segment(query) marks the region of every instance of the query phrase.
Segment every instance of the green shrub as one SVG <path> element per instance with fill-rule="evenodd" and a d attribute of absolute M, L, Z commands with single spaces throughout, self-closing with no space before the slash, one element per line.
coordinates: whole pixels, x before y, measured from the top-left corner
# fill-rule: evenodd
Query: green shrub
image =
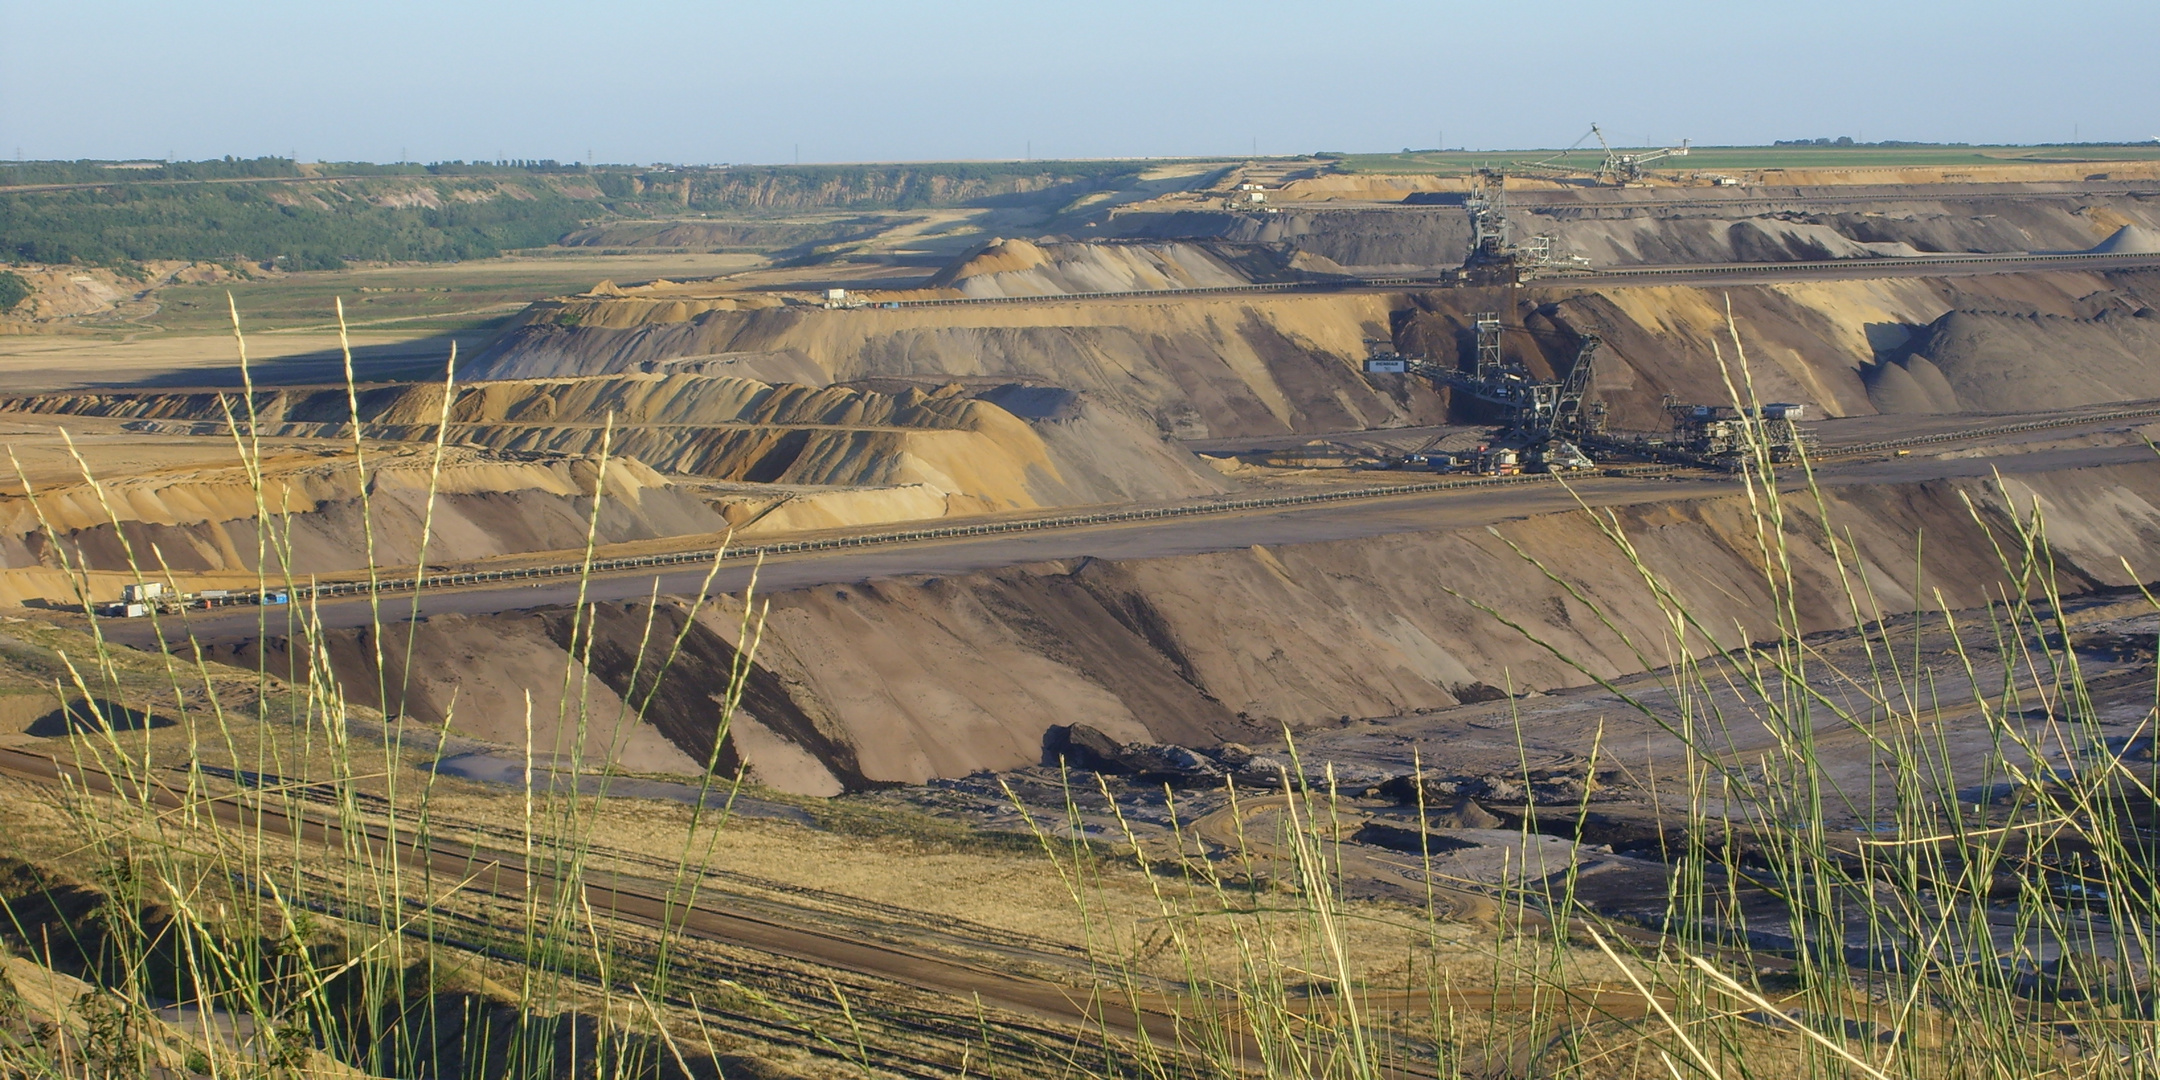
<path fill-rule="evenodd" d="M 27 280 L 13 271 L 0 271 L 0 312 L 12 310 L 15 306 L 30 296 L 33 290 Z"/>

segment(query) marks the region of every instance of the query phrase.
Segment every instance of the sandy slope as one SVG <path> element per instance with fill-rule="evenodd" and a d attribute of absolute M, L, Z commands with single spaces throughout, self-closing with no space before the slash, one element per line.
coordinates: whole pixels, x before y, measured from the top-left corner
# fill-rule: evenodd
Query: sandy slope
<path fill-rule="evenodd" d="M 1051 296 L 1073 294 L 1207 288 L 1296 279 L 1300 271 L 1337 269 L 1325 260 L 1293 260 L 1288 250 L 1262 246 L 1182 242 L 1114 244 L 1090 243 L 1036 243 L 1021 239 L 997 239 L 952 264 L 925 283 L 925 288 L 965 297 Z"/>
<path fill-rule="evenodd" d="M 1511 214 L 1518 235 L 1544 234 L 1597 267 L 1891 257 L 1933 252 L 2084 251 L 2123 228 L 2160 229 L 2160 208 L 2141 193 L 2124 190 L 2068 191 L 2056 184 L 1992 189 L 1961 185 L 1955 197 L 1923 185 L 1868 187 L 1865 202 L 1850 202 L 1852 188 L 1752 187 L 1743 194 L 1724 189 L 1629 191 L 1538 190 L 1528 181 L 1511 180 L 1511 188 L 1530 187 Z M 1206 240 L 1275 245 L 1367 274 L 1456 266 L 1469 254 L 1470 223 L 1455 194 L 1435 195 L 1372 181 L 1341 188 L 1383 202 L 1409 197 L 1451 201 L 1403 206 L 1315 206 L 1286 202 L 1279 213 L 1260 215 L 1161 203 L 1125 211 L 1106 225 L 1106 235 L 1159 241 Z"/>
<path fill-rule="evenodd" d="M 2104 310 L 2089 318 L 1995 311 L 1955 310 L 1940 317 L 1919 334 L 1907 350 L 1870 370 L 1869 392 L 1876 407 L 1886 412 L 2009 411 L 2022 408 L 2052 408 L 2160 396 L 2160 316 L 2149 306 L 2133 313 L 2118 309 Z"/>
<path fill-rule="evenodd" d="M 606 300 L 571 300 L 533 310 L 476 364 L 490 378 L 523 378 L 625 371 L 672 356 L 793 348 L 839 380 L 881 376 L 1015 380 L 1099 393 L 1143 411 L 1171 435 L 1190 436 L 1385 426 L 1407 415 L 1437 414 L 1439 402 L 1428 393 L 1407 407 L 1369 386 L 1346 358 L 1363 356 L 1365 339 L 1388 335 L 1390 301 L 1376 295 L 1351 297 L 1194 298 L 837 311 L 798 308 L 711 312 L 671 321 L 641 302 L 638 312 L 618 311 Z M 593 312 L 573 326 L 563 326 L 558 311 Z"/>
<path fill-rule="evenodd" d="M 1803 401 L 1832 416 L 1876 413 L 1867 373 L 1951 310 L 1973 310 L 2090 318 L 2102 310 L 2133 311 L 2160 302 L 2160 286 L 2148 274 L 2062 272 L 1936 278 L 1906 277 L 1723 287 L 1564 285 L 1378 293 L 1142 298 L 886 310 L 708 310 L 674 319 L 646 300 L 569 299 L 535 306 L 478 364 L 492 378 L 522 378 L 629 371 L 674 357 L 761 350 L 790 350 L 838 380 L 883 376 L 1021 380 L 1087 391 L 1144 413 L 1164 432 L 1189 438 L 1323 432 L 1440 422 L 1449 403 L 1420 379 L 1368 379 L 1358 368 L 1371 339 L 1461 363 L 1473 313 L 1489 310 L 1546 333 L 1510 335 L 1508 349 L 1538 371 L 1564 370 L 1582 331 L 1605 337 L 1598 386 L 1623 426 L 1657 429 L 1666 423 L 1658 402 L 1668 392 L 1696 402 L 1727 398 L 1713 345 L 1725 339 L 1724 304 L 1730 300 L 1766 399 Z M 2035 362 L 2076 363 L 2076 344 L 2070 352 L 2050 351 Z"/>
<path fill-rule="evenodd" d="M 972 393 L 957 385 L 883 392 L 859 387 L 780 385 L 727 376 L 641 374 L 606 378 L 496 382 L 462 386 L 449 410 L 450 441 L 500 450 L 598 456 L 604 448 L 671 474 L 746 481 L 829 486 L 930 485 L 979 509 L 1011 509 L 1209 494 L 1224 490 L 1219 478 L 1112 405 L 1062 391 L 1037 401 L 1023 386 Z M 225 407 L 215 393 L 44 394 L 0 401 L 19 413 L 130 419 L 138 429 L 223 435 Z M 259 430 L 277 436 L 348 437 L 351 404 L 343 387 L 264 391 L 252 403 Z M 431 443 L 445 411 L 440 385 L 412 384 L 369 388 L 359 396 L 358 413 L 372 438 Z M 1033 413 L 1026 420 L 994 402 L 1002 400 Z"/>
<path fill-rule="evenodd" d="M 156 304 L 148 302 L 157 287 L 176 284 L 207 284 L 231 281 L 236 276 L 230 268 L 218 264 L 155 259 L 140 266 L 138 275 L 124 275 L 111 268 L 67 265 L 24 265 L 11 269 L 32 289 L 31 295 L 0 316 L 0 333 L 26 325 L 87 317 L 130 319 L 156 312 Z"/>
<path fill-rule="evenodd" d="M 1644 599 L 1639 579 L 1580 513 L 1535 516 L 1485 530 L 1392 533 L 1361 539 L 1129 561 L 1073 560 L 935 578 L 898 578 L 787 591 L 774 596 L 747 707 L 762 735 L 732 749 L 768 780 L 806 792 L 1012 767 L 1036 759 L 1048 726 L 1082 721 L 1122 736 L 1191 742 L 1265 737 L 1280 730 L 1451 705 L 1479 684 L 1541 690 L 1583 684 L 1584 675 L 1491 623 L 1473 604 L 1493 605 L 1599 673 L 1635 672 L 1646 664 L 1582 605 L 1522 562 L 1510 543 L 1555 569 L 1639 640 L 1656 640 L 1659 617 Z M 1953 607 L 1982 603 L 2000 571 L 1963 498 L 1972 497 L 1998 525 L 2002 497 L 1978 479 L 1831 489 L 1832 516 L 1859 551 L 1848 563 L 1890 612 L 1932 603 L 1935 588 Z M 1754 564 L 1756 539 L 1742 499 L 1723 498 L 1621 507 L 1619 520 L 1649 565 L 1668 577 L 1727 648 L 1766 630 L 1763 579 Z M 2124 583 L 2118 553 L 2143 567 L 2160 558 L 2160 473 L 2149 466 L 2117 466 L 2022 476 L 2010 484 L 2021 505 L 2043 499 L 2066 587 Z M 696 758 L 736 633 L 736 616 L 724 607 L 704 613 L 653 721 Z M 1835 571 L 1815 529 L 1799 524 L 1792 534 L 1807 623 L 1826 628 L 1845 618 Z M 649 613 L 638 604 L 604 605 L 602 678 L 620 689 Z M 1928 580 L 1913 589 L 1913 543 L 1925 532 Z M 455 619 L 462 635 L 482 624 L 524 625 L 528 615 Z M 671 601 L 656 612 L 661 633 L 674 634 L 682 609 Z"/>
<path fill-rule="evenodd" d="M 462 388 L 449 411 L 451 451 L 441 475 L 431 558 L 437 563 L 583 547 L 603 452 L 611 460 L 597 529 L 602 544 L 736 530 L 747 536 L 1043 507 L 1170 499 L 1222 492 L 1224 481 L 1127 412 L 1067 391 L 1011 386 L 982 391 L 779 386 L 738 378 L 678 374 L 481 384 Z M 26 431 L 42 420 L 113 428 L 186 449 L 168 464 L 115 459 L 105 491 L 110 513 L 46 434 L 25 436 L 46 516 L 68 546 L 105 570 L 127 565 L 115 516 L 145 561 L 152 543 L 178 572 L 249 570 L 259 563 L 256 495 L 234 449 L 216 393 L 153 392 L 37 395 L 8 401 Z M 368 562 L 359 481 L 351 460 L 347 394 L 338 388 L 265 391 L 252 401 L 261 432 L 271 439 L 263 498 L 273 520 L 292 513 L 290 537 L 300 573 L 347 571 Z M 359 404 L 373 448 L 369 494 L 378 564 L 403 567 L 418 559 L 436 423 L 445 413 L 440 385 L 367 387 Z M 0 566 L 56 565 L 28 500 L 0 496 Z"/>
<path fill-rule="evenodd" d="M 0 564 L 12 568 L 58 565 L 38 512 L 73 556 L 98 569 L 119 570 L 129 566 L 127 551 L 111 520 L 118 518 L 139 564 L 155 569 L 159 560 L 175 571 L 251 571 L 262 562 L 262 543 L 290 543 L 296 571 L 303 574 L 364 568 L 370 539 L 362 527 L 361 486 L 349 455 L 326 450 L 281 453 L 266 460 L 260 507 L 247 473 L 232 454 L 228 464 L 149 470 L 99 481 L 102 492 L 83 482 L 41 488 L 35 498 L 0 497 Z M 583 546 L 599 469 L 592 460 L 559 456 L 513 460 L 453 447 L 439 476 L 431 558 L 436 562 Z M 698 492 L 676 486 L 633 459 L 616 459 L 608 464 L 602 540 L 627 540 L 724 530 L 728 521 Z M 376 446 L 370 451 L 368 497 L 376 560 L 383 566 L 410 566 L 418 557 L 433 455 L 419 448 Z M 260 508 L 269 512 L 267 531 L 258 527 Z"/>

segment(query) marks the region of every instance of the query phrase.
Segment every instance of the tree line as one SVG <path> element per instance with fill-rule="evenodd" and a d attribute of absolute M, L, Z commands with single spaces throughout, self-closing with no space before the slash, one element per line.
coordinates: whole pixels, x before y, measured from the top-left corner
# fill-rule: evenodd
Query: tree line
<path fill-rule="evenodd" d="M 275 262 L 289 269 L 334 269 L 353 261 L 445 261 L 492 257 L 509 250 L 547 246 L 579 228 L 621 218 L 679 215 L 745 217 L 823 209 L 861 210 L 1030 205 L 1051 213 L 1083 195 L 1130 182 L 1139 167 L 1133 162 L 1000 162 L 903 165 L 757 167 L 565 165 L 552 160 L 435 163 L 430 165 L 312 164 L 304 168 L 285 158 L 155 163 L 155 168 L 113 168 L 113 162 L 35 162 L 18 164 L 10 180 L 19 184 L 93 184 L 76 189 L 0 191 L 0 262 L 103 265 L 123 268 L 150 260 Z M 183 183 L 182 181 L 261 180 L 257 183 Z"/>

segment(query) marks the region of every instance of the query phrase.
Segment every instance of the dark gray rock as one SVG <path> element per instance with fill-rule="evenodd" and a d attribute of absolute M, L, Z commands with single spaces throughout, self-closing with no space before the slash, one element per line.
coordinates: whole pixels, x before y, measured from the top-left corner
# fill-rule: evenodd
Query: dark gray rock
<path fill-rule="evenodd" d="M 1430 853 L 1435 855 L 1482 846 L 1475 842 L 1432 830 L 1422 830 L 1413 825 L 1395 824 L 1378 821 L 1369 821 L 1360 827 L 1350 838 L 1355 843 L 1377 846 L 1412 854 Z"/>
<path fill-rule="evenodd" d="M 1110 772 L 1124 771 L 1119 763 L 1124 745 L 1097 729 L 1087 724 L 1052 726 L 1045 734 L 1043 764 L 1055 767 L 1062 760 L 1068 767 Z"/>

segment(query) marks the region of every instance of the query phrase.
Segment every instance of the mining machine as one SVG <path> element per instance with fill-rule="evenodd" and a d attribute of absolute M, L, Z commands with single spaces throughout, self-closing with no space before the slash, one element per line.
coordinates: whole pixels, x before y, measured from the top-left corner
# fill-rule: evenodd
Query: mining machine
<path fill-rule="evenodd" d="M 1622 153 L 1611 147 L 1597 125 L 1593 123 L 1590 131 L 1597 137 L 1604 154 L 1603 160 L 1597 174 L 1600 181 L 1618 186 L 1641 186 L 1645 181 L 1644 165 L 1666 158 L 1688 156 L 1690 144 L 1685 140 L 1677 147 L 1670 147 L 1638 153 Z"/>
<path fill-rule="evenodd" d="M 1604 409 L 1595 402 L 1585 403 L 1594 374 L 1595 356 L 1603 341 L 1594 333 L 1581 335 L 1574 360 L 1565 377 L 1554 381 L 1535 380 L 1522 364 L 1505 361 L 1500 336 L 1506 329 L 1495 312 L 1475 315 L 1476 363 L 1471 372 L 1445 372 L 1448 385 L 1476 399 L 1502 407 L 1510 430 L 1536 438 L 1559 436 L 1577 438 L 1597 435 L 1603 429 Z M 1513 328 L 1525 332 L 1536 333 L 1527 328 Z"/>
<path fill-rule="evenodd" d="M 1647 165 L 1671 157 L 1687 156 L 1691 149 L 1686 139 L 1679 146 L 1632 153 L 1619 151 L 1612 147 L 1597 124 L 1593 124 L 1575 143 L 1553 155 L 1537 161 L 1511 163 L 1508 168 L 1569 176 L 1588 176 L 1603 184 L 1618 186 L 1639 186 L 1645 182 Z M 1602 155 L 1595 166 L 1572 164 L 1574 154 L 1584 141 L 1596 137 Z"/>
<path fill-rule="evenodd" d="M 1663 404 L 1672 422 L 1671 434 L 1664 446 L 1667 454 L 1729 471 L 1744 469 L 1753 459 L 1758 445 L 1774 464 L 1792 461 L 1814 446 L 1814 434 L 1798 426 L 1806 408 L 1800 404 L 1776 402 L 1746 407 L 1706 405 L 1683 402 L 1668 394 Z"/>
<path fill-rule="evenodd" d="M 1507 211 L 1504 173 L 1490 169 L 1479 169 L 1472 175 L 1470 192 L 1464 203 L 1471 220 L 1473 245 L 1465 268 L 1513 263 L 1515 248 L 1511 241 L 1511 225 Z"/>
<path fill-rule="evenodd" d="M 1418 374 L 1471 398 L 1500 408 L 1504 430 L 1479 460 L 1516 462 L 1533 471 L 1567 471 L 1595 467 L 1581 445 L 1602 435 L 1605 418 L 1603 404 L 1588 400 L 1595 371 L 1595 356 L 1603 341 L 1595 334 L 1581 335 L 1574 361 L 1561 380 L 1538 380 L 1523 364 L 1506 360 L 1500 336 L 1507 330 L 1496 312 L 1473 316 L 1476 350 L 1473 369 L 1466 371 L 1384 349 L 1376 350 L 1366 363 L 1366 372 Z M 1519 332 L 1537 332 L 1518 326 Z"/>
<path fill-rule="evenodd" d="M 1555 174 L 1562 176 L 1597 176 L 1597 167 L 1586 167 L 1570 164 L 1572 156 L 1588 140 L 1599 133 L 1597 125 L 1593 124 L 1590 129 L 1586 131 L 1567 147 L 1552 155 L 1538 161 L 1510 163 L 1509 168 L 1517 170 L 1529 170 Z M 1611 156 L 1608 148 L 1607 157 Z"/>
<path fill-rule="evenodd" d="M 1506 173 L 1493 169 L 1479 169 L 1470 178 L 1470 192 L 1463 203 L 1471 219 L 1472 245 L 1462 269 L 1462 281 L 1475 285 L 1517 284 L 1563 262 L 1587 266 L 1587 260 L 1562 258 L 1552 235 L 1534 235 L 1517 244 L 1513 239 L 1506 197 Z"/>
<path fill-rule="evenodd" d="M 1370 374 L 1412 374 L 1500 410 L 1501 431 L 1489 443 L 1468 455 L 1434 455 L 1437 441 L 1403 456 L 1404 462 L 1442 457 L 1458 458 L 1451 467 L 1484 474 L 1530 471 L 1555 472 L 1596 467 L 1586 450 L 1734 471 L 1750 468 L 1761 452 L 1773 463 L 1793 462 L 1815 447 L 1815 434 L 1801 426 L 1805 405 L 1777 402 L 1741 407 L 1694 404 L 1667 394 L 1663 404 L 1671 424 L 1669 433 L 1607 431 L 1606 407 L 1591 396 L 1602 339 L 1595 332 L 1572 336 L 1578 351 L 1562 378 L 1538 380 L 1524 364 L 1507 359 L 1501 337 L 1508 332 L 1554 334 L 1559 332 L 1505 326 L 1496 312 L 1472 315 L 1476 354 L 1469 370 L 1394 351 L 1391 343 L 1375 343 L 1364 369 Z"/>

